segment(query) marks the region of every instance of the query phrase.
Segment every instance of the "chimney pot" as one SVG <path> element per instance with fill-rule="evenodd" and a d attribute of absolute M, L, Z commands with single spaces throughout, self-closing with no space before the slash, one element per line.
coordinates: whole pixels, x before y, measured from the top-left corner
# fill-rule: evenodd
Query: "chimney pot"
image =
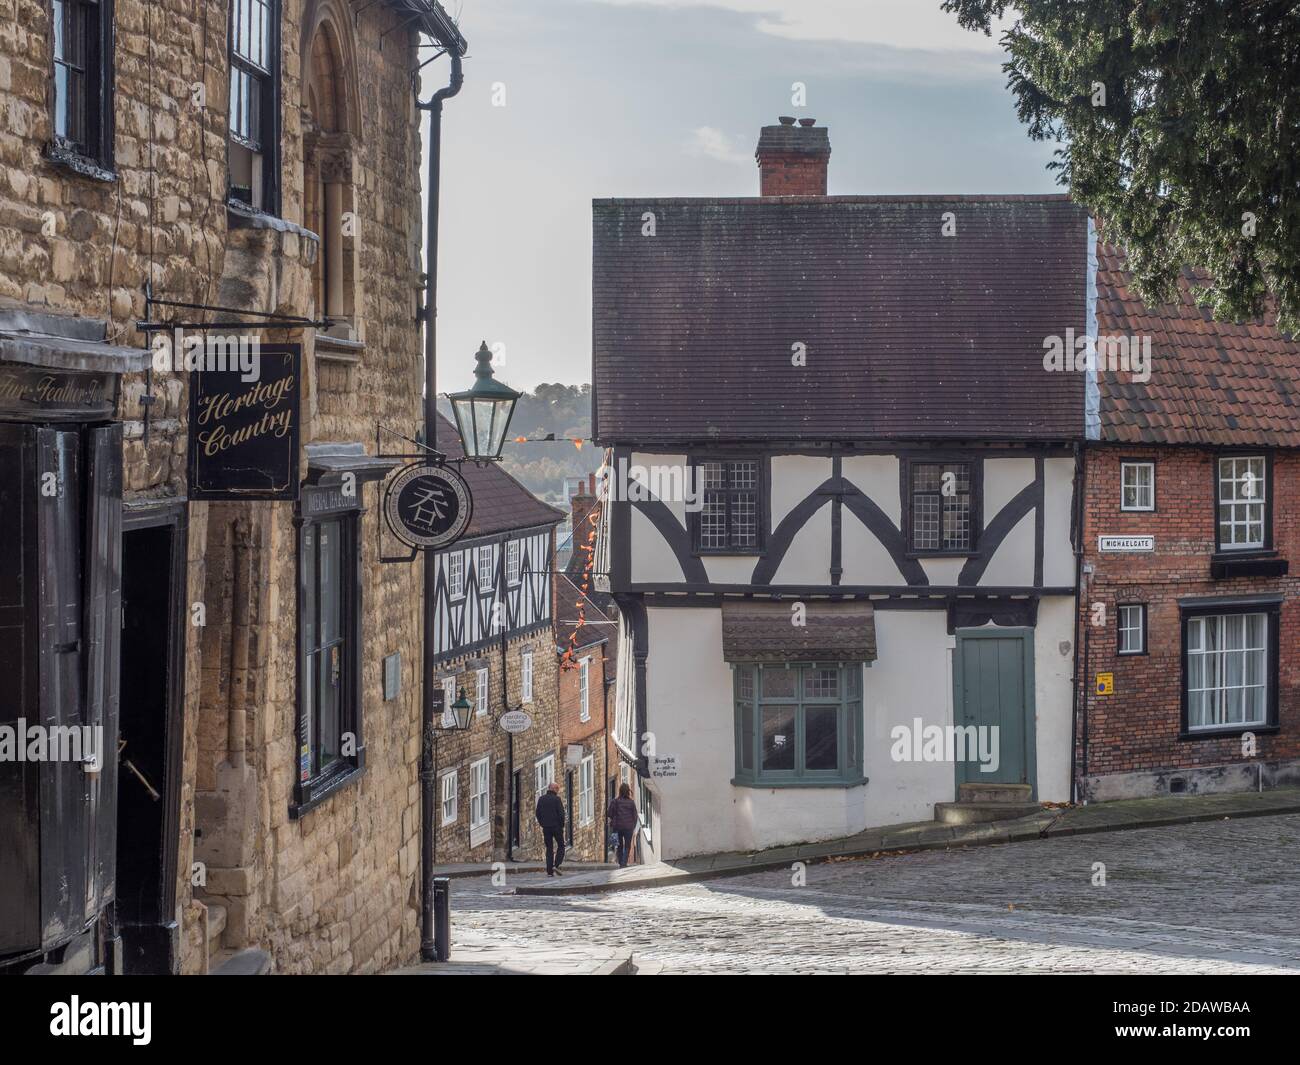
<path fill-rule="evenodd" d="M 799 126 L 806 128 L 814 126 L 816 121 L 816 118 L 803 118 L 799 119 Z"/>
<path fill-rule="evenodd" d="M 778 120 L 781 125 L 788 126 L 793 126 L 797 120 L 792 116 L 779 116 Z"/>

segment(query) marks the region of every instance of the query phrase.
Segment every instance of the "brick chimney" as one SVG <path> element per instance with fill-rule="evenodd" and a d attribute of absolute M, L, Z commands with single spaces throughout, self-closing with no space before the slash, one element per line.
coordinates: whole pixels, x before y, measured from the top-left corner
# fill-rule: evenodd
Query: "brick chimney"
<path fill-rule="evenodd" d="M 762 127 L 755 155 L 760 172 L 760 195 L 764 197 L 789 196 L 825 196 L 827 192 L 827 169 L 831 151 L 827 127 L 815 127 L 815 118 L 799 119 L 797 126 L 794 117 L 780 116 L 778 125 Z"/>
<path fill-rule="evenodd" d="M 595 473 L 590 473 L 587 484 L 572 496 L 570 501 L 573 527 L 572 556 L 569 569 L 579 573 L 585 565 L 589 555 L 581 548 L 588 543 L 587 537 L 593 527 L 588 520 L 591 513 L 598 508 L 599 502 L 596 494 Z"/>

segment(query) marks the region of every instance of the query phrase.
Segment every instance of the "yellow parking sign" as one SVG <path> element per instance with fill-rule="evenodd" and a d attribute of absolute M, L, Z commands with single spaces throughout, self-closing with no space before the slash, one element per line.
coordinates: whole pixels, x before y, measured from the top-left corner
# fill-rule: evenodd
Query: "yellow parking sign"
<path fill-rule="evenodd" d="M 1114 687 L 1113 672 L 1097 673 L 1095 691 L 1097 695 L 1113 695 Z"/>

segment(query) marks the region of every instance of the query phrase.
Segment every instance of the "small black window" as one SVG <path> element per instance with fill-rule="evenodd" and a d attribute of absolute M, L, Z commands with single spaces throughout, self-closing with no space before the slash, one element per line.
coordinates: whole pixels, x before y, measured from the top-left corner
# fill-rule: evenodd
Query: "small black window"
<path fill-rule="evenodd" d="M 299 679 L 299 753 L 298 776 L 300 801 L 325 783 L 359 766 L 361 746 L 357 676 L 358 568 L 357 513 L 343 513 L 303 523 L 300 535 L 300 578 L 299 601 L 300 652 Z"/>
<path fill-rule="evenodd" d="M 53 50 L 53 148 L 58 153 L 75 155 L 106 169 L 112 169 L 112 80 L 113 0 L 52 0 Z"/>
<path fill-rule="evenodd" d="M 910 469 L 911 515 L 910 543 L 913 552 L 954 553 L 972 551 L 974 543 L 974 496 L 971 464 L 966 462 L 919 462 L 912 462 Z"/>
<path fill-rule="evenodd" d="M 1146 606 L 1142 604 L 1122 604 L 1117 607 L 1118 627 L 1118 639 L 1117 650 L 1120 655 L 1130 655 L 1145 654 L 1147 649 L 1146 618 Z"/>
<path fill-rule="evenodd" d="M 762 548 L 763 502 L 762 496 L 763 464 L 757 460 L 702 461 L 695 469 L 701 497 L 700 509 L 696 523 L 696 549 L 703 552 L 756 552 Z"/>
<path fill-rule="evenodd" d="M 259 211 L 274 213 L 277 209 L 279 153 L 279 58 L 278 54 L 279 24 L 278 0 L 234 0 L 231 7 L 228 169 L 228 196 L 231 202 Z"/>

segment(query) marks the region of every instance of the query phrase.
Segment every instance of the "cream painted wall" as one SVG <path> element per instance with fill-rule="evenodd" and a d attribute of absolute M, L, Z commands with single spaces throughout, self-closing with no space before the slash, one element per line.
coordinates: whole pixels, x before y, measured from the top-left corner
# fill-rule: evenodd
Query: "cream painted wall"
<path fill-rule="evenodd" d="M 714 608 L 649 608 L 648 718 L 658 754 L 678 756 L 679 777 L 652 781 L 657 815 L 656 852 L 663 859 L 728 850 L 749 850 L 849 835 L 865 828 L 931 819 L 935 802 L 955 799 L 955 772 L 951 762 L 893 761 L 891 730 L 898 725 L 950 725 L 953 720 L 952 665 L 954 638 L 947 634 L 945 610 L 877 610 L 878 660 L 863 672 L 866 785 L 847 789 L 770 789 L 737 787 L 730 782 L 734 774 L 734 717 L 731 670 L 722 659 L 720 611 Z M 1038 787 L 1042 800 L 1063 801 L 1068 791 L 1071 655 L 1060 653 L 1060 644 L 1073 639 L 1073 601 L 1061 598 L 1043 602 L 1034 641 Z"/>
<path fill-rule="evenodd" d="M 829 501 L 812 515 L 792 541 L 771 583 L 778 584 L 830 585 L 831 527 L 831 505 Z"/>
<path fill-rule="evenodd" d="M 1030 510 L 1012 529 L 1003 540 L 989 562 L 978 583 L 986 587 L 1033 587 L 1035 552 L 1035 514 Z"/>
<path fill-rule="evenodd" d="M 630 567 L 632 581 L 644 583 L 678 583 L 684 580 L 682 569 L 668 543 L 658 532 L 650 520 L 634 507 L 629 507 L 625 512 L 630 514 L 631 532 Z"/>
<path fill-rule="evenodd" d="M 831 476 L 833 467 L 830 459 L 816 456 L 778 455 L 771 459 L 771 528 L 775 530 L 782 519 L 812 491 Z"/>
<path fill-rule="evenodd" d="M 895 526 L 901 528 L 901 508 L 899 459 L 891 455 L 845 456 L 842 461 L 842 474 L 867 496 L 888 516 Z"/>
<path fill-rule="evenodd" d="M 843 568 L 842 583 L 846 585 L 886 585 L 903 586 L 908 582 L 886 549 L 852 512 L 845 507 L 842 511 L 841 531 L 842 539 L 841 562 Z"/>
<path fill-rule="evenodd" d="M 1073 497 L 1074 460 L 1070 458 L 1045 459 L 1045 475 L 1044 586 L 1061 588 L 1074 587 L 1076 582 L 1076 564 L 1073 548 L 1070 542 L 1071 510 Z"/>
<path fill-rule="evenodd" d="M 985 458 L 983 465 L 984 488 L 983 511 L 985 526 L 1009 502 L 1022 490 L 1033 483 L 1035 474 L 1035 463 L 1033 458 Z"/>

